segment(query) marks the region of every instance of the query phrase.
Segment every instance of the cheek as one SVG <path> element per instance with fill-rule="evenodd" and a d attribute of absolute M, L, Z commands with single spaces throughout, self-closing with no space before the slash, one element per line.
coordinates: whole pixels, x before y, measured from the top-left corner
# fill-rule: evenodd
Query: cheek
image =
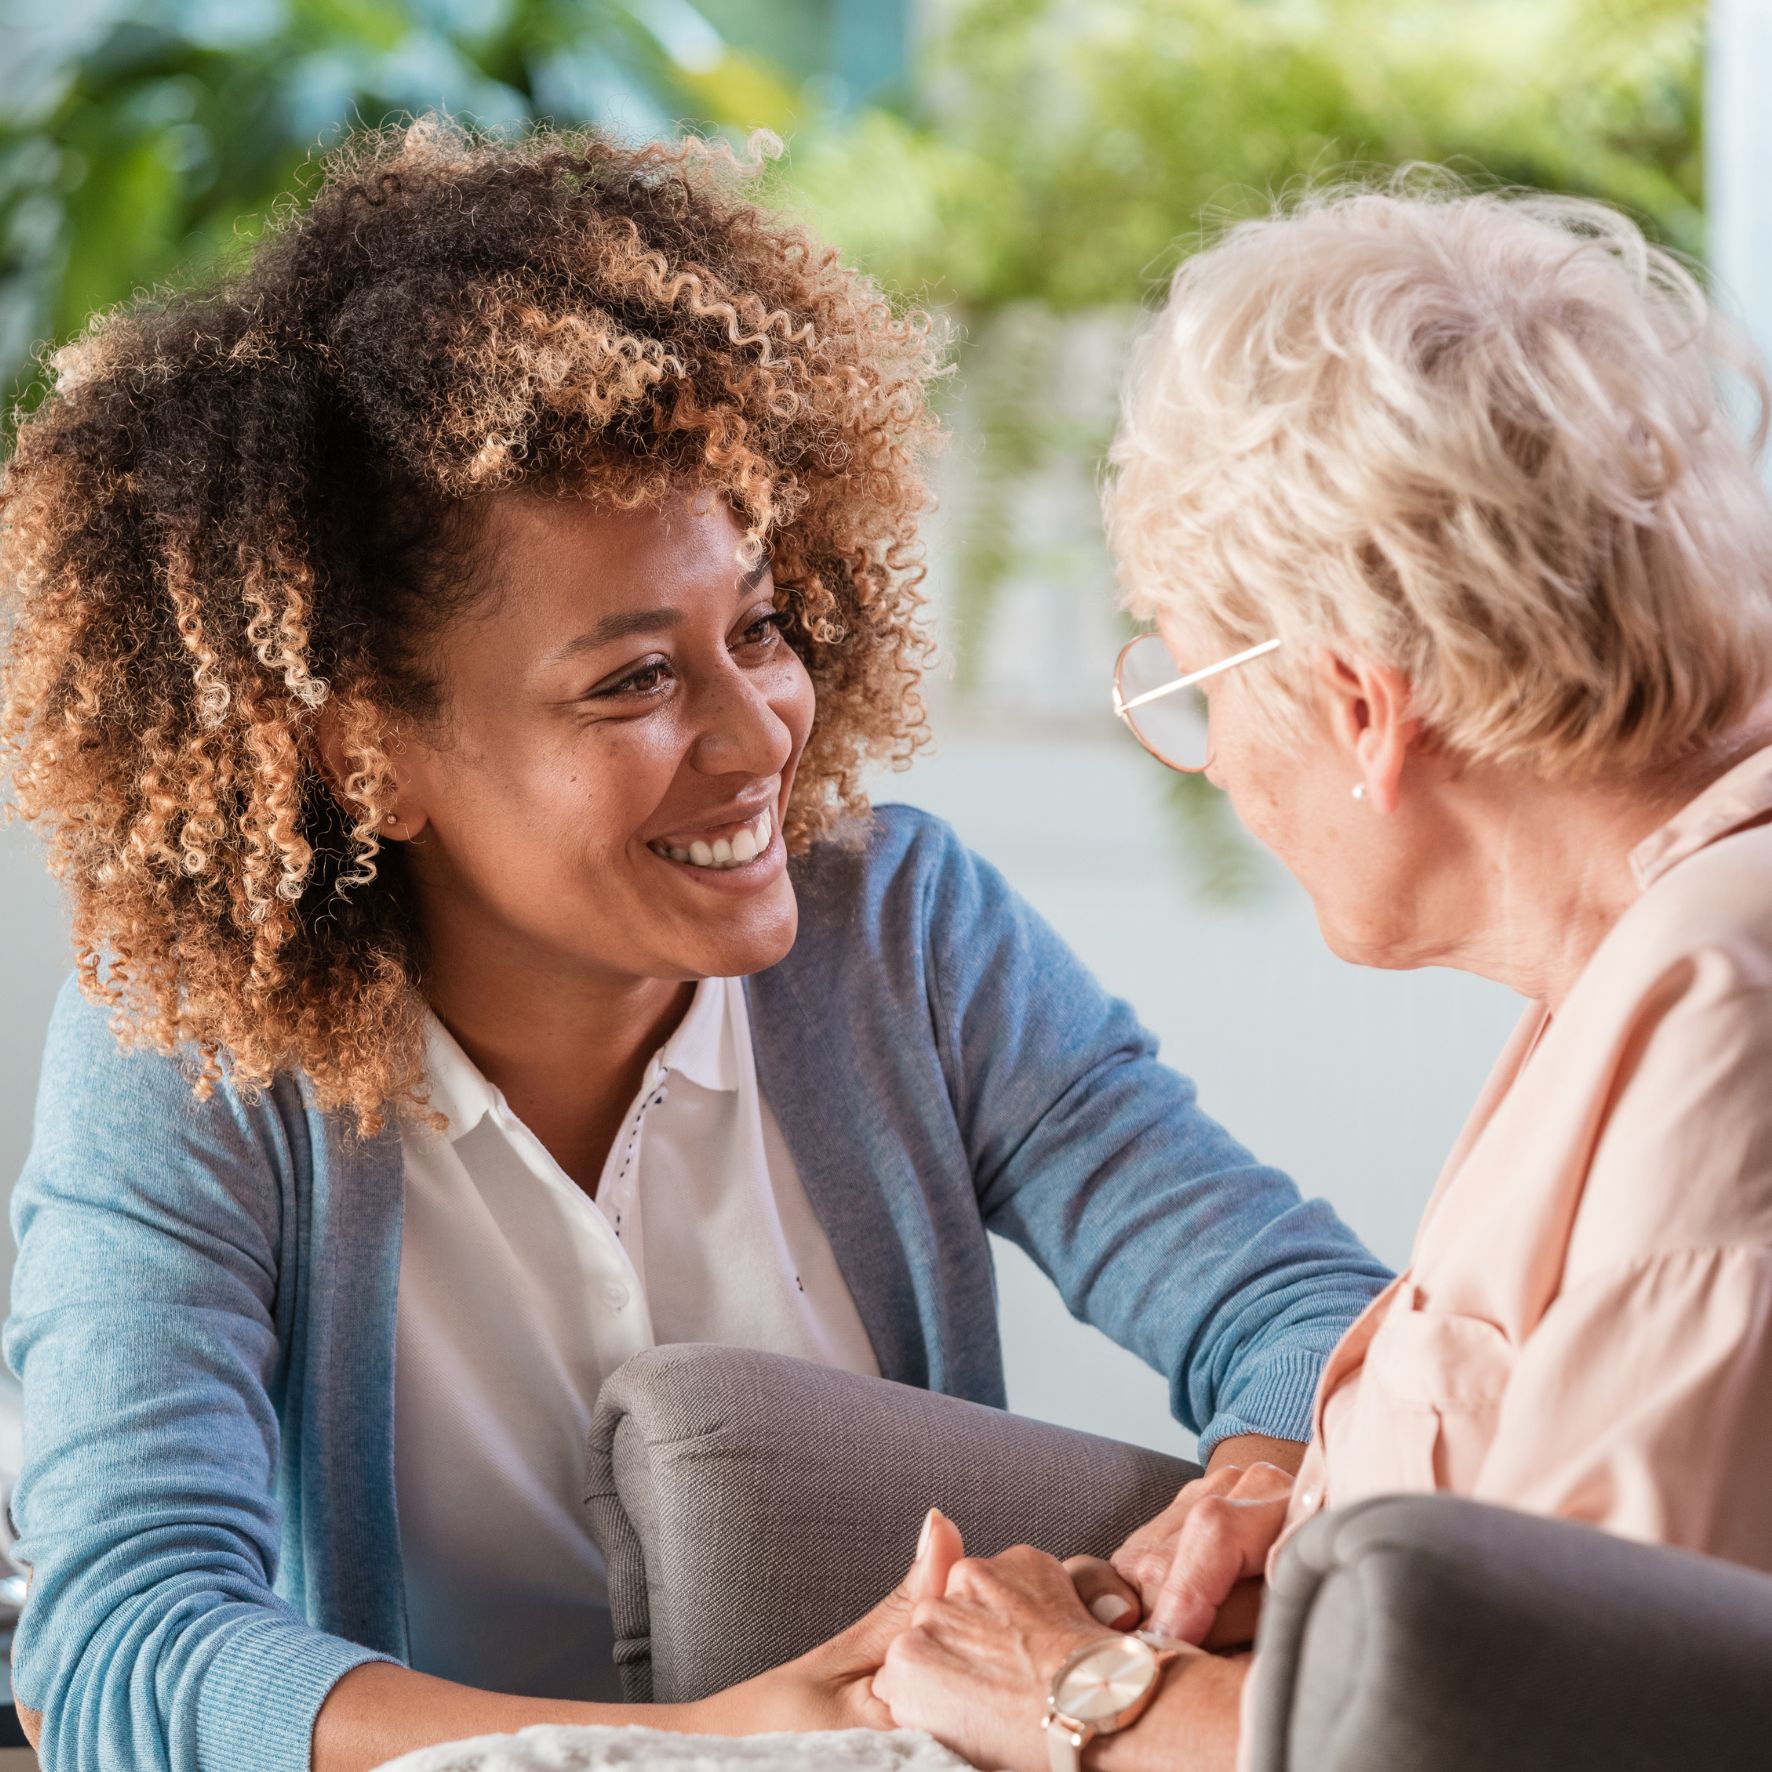
<path fill-rule="evenodd" d="M 615 859 L 667 795 L 679 769 L 682 749 L 665 722 L 637 721 L 623 726 L 603 725 L 550 736 L 513 767 L 480 781 L 472 825 L 505 857 L 517 858 L 513 871 L 519 876 L 559 868 L 577 873 L 589 862 L 600 865 Z"/>
<path fill-rule="evenodd" d="M 1312 822 L 1308 793 L 1295 761 L 1291 764 L 1271 746 L 1260 743 L 1248 732 L 1236 731 L 1219 741 L 1215 730 L 1216 759 L 1213 772 L 1228 795 L 1239 820 L 1254 838 L 1283 858 L 1290 856 L 1305 838 Z"/>
<path fill-rule="evenodd" d="M 1238 820 L 1250 834 L 1265 847 L 1284 858 L 1293 847 L 1287 836 L 1296 834 L 1295 827 L 1269 784 L 1253 778 L 1248 771 L 1240 771 L 1227 782 L 1227 791 Z"/>
<path fill-rule="evenodd" d="M 1364 828 L 1350 818 L 1351 801 L 1346 783 L 1311 769 L 1305 759 L 1268 758 L 1232 797 L 1241 822 L 1308 892 L 1320 912 L 1358 902 L 1356 895 L 1369 885 L 1370 856 L 1360 839 Z"/>
<path fill-rule="evenodd" d="M 667 722 L 639 722 L 615 744 L 586 743 L 567 770 L 558 795 L 564 817 L 580 825 L 574 847 L 613 859 L 632 845 L 636 833 L 667 803 L 687 764 L 687 749 L 681 733 L 672 730 Z"/>
<path fill-rule="evenodd" d="M 1210 704 L 1210 729 L 1213 763 L 1208 776 L 1228 794 L 1241 820 L 1254 831 L 1262 821 L 1262 810 L 1271 798 L 1273 763 L 1259 739 L 1259 728 L 1252 729 L 1243 708 L 1228 688 L 1220 690 Z"/>

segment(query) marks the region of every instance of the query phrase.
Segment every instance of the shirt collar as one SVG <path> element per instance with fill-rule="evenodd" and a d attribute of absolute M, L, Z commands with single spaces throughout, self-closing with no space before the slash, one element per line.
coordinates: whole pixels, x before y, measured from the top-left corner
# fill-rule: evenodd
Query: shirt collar
<path fill-rule="evenodd" d="M 435 1012 L 427 1007 L 425 1014 L 426 1038 L 425 1066 L 430 1105 L 445 1114 L 450 1122 L 446 1135 L 452 1143 L 474 1129 L 487 1114 L 496 1112 L 503 1098 L 464 1051 Z"/>
<path fill-rule="evenodd" d="M 743 987 L 739 979 L 704 978 L 698 984 L 687 1013 L 657 1054 L 653 1069 L 670 1071 L 703 1089 L 730 1093 L 738 1089 L 737 1062 L 733 1021 Z M 445 1114 L 449 1121 L 448 1137 L 452 1143 L 476 1127 L 486 1115 L 509 1110 L 500 1091 L 490 1083 L 433 1010 L 426 1008 L 426 1078 L 431 1106 Z"/>
<path fill-rule="evenodd" d="M 707 1090 L 732 1093 L 738 1086 L 733 1030 L 735 996 L 742 1001 L 742 980 L 726 978 L 706 978 L 700 981 L 686 1015 L 660 1051 L 659 1060 L 664 1068 Z"/>
<path fill-rule="evenodd" d="M 1772 810 L 1772 745 L 1753 753 L 1706 788 L 1631 852 L 1630 863 L 1640 889 L 1645 890 L 1674 866 L 1711 843 Z"/>

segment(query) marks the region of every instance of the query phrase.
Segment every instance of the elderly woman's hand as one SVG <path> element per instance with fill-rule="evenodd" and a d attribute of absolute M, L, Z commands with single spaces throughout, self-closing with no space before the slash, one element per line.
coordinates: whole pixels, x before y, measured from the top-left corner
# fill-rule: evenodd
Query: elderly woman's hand
<path fill-rule="evenodd" d="M 1130 1535 L 1110 1560 L 1112 1569 L 1138 1594 L 1147 1628 L 1157 1636 L 1218 1649 L 1252 1641 L 1266 1558 L 1284 1525 L 1294 1481 L 1291 1472 L 1260 1461 L 1244 1466 L 1225 1465 L 1184 1486 L 1162 1514 Z"/>
<path fill-rule="evenodd" d="M 1044 1772 L 1048 1762 L 1041 1728 L 1051 1678 L 1075 1650 L 1108 1634 L 1080 1599 L 1071 1568 L 1025 1545 L 991 1558 L 957 1561 L 947 1578 L 945 1597 L 922 1599 L 911 1608 L 910 1627 L 893 1641 L 872 1686 L 898 1726 L 923 1729 L 978 1766 Z"/>

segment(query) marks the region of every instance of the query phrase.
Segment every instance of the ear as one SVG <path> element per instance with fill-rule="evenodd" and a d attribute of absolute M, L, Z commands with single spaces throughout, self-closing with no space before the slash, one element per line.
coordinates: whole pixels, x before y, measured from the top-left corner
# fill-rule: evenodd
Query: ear
<path fill-rule="evenodd" d="M 1320 694 L 1332 739 L 1347 758 L 1351 783 L 1364 785 L 1366 801 L 1373 811 L 1388 814 L 1399 804 L 1401 777 L 1410 752 L 1421 742 L 1422 724 L 1410 711 L 1412 698 L 1408 680 L 1396 668 L 1325 653 L 1316 666 Z"/>
<path fill-rule="evenodd" d="M 355 771 L 346 747 L 345 720 L 336 701 L 329 697 L 321 706 L 314 726 L 321 767 L 335 799 L 353 816 L 358 810 L 348 802 L 344 787 Z M 395 792 L 392 803 L 385 811 L 393 814 L 394 822 L 388 822 L 385 814 L 379 833 L 384 840 L 405 840 L 417 836 L 429 819 L 421 798 L 397 759 L 403 747 L 396 740 L 390 743 L 389 753 L 394 765 Z"/>

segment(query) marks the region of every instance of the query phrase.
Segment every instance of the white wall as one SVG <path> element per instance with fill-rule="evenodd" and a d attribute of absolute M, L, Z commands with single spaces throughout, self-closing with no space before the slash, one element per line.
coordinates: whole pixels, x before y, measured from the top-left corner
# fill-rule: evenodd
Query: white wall
<path fill-rule="evenodd" d="M 1772 352 L 1772 108 L 1766 104 L 1766 82 L 1772 71 L 1772 0 L 1714 0 L 1710 8 L 1705 123 L 1708 255 L 1713 275 L 1724 296 L 1739 306 L 1763 351 Z"/>
<path fill-rule="evenodd" d="M 27 1148 L 43 1033 L 56 991 L 72 964 L 57 892 L 42 863 L 41 846 L 34 834 L 16 823 L 0 828 L 0 1199 L 6 1196 L 23 1163 Z M 14 1250 L 10 1230 L 0 1230 L 0 1284 L 9 1288 Z"/>

